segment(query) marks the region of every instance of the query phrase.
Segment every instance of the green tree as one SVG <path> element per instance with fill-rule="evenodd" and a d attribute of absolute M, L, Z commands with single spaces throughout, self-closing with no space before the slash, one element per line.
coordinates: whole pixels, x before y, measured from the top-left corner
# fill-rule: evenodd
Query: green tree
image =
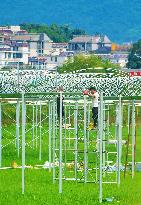
<path fill-rule="evenodd" d="M 60 26 L 56 24 L 52 24 L 49 26 L 45 24 L 27 24 L 23 23 L 25 24 L 20 24 L 21 28 L 25 30 L 30 33 L 45 33 L 49 36 L 52 41 L 53 39 L 53 42 L 67 42 L 74 37 L 72 36 L 75 35 L 80 35 L 85 34 L 85 31 L 84 31 L 80 29 L 74 29 L 70 27 L 70 26 L 66 24 L 67 25 L 62 25 Z"/>
<path fill-rule="evenodd" d="M 113 64 L 108 60 L 104 60 L 100 57 L 93 55 L 84 55 L 80 54 L 71 58 L 67 61 L 60 67 L 58 67 L 58 72 L 61 73 L 68 73 L 72 72 L 73 74 L 74 72 L 81 73 L 90 73 L 101 72 L 101 73 L 105 72 L 105 73 L 109 71 L 107 69 L 111 68 L 116 71 L 119 70 L 117 66 Z"/>
<path fill-rule="evenodd" d="M 140 40 L 136 43 L 134 43 L 130 53 L 128 57 L 128 60 L 127 67 L 131 69 L 141 69 L 141 40 Z"/>

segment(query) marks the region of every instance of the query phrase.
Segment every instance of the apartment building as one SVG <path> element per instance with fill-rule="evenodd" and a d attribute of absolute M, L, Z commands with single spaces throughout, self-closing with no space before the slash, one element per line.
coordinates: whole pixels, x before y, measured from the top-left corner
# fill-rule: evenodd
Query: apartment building
<path fill-rule="evenodd" d="M 26 43 L 19 43 L 14 42 L 10 43 L 1 43 L 0 46 L 0 67 L 9 66 L 16 66 L 17 64 L 21 65 L 26 64 L 28 64 L 28 54 L 29 56 L 28 48 L 28 44 Z"/>
<path fill-rule="evenodd" d="M 92 36 L 86 35 L 82 35 L 78 36 L 74 36 L 74 37 L 69 43 L 69 50 L 76 52 L 92 52 L 97 50 L 103 47 L 108 48 L 106 47 L 111 48 L 112 43 L 111 42 L 107 36 L 105 35 L 96 35 Z"/>
<path fill-rule="evenodd" d="M 38 34 L 32 33 L 33 34 L 29 33 L 31 34 L 23 34 L 15 35 L 11 37 L 11 41 L 17 42 L 18 43 L 22 43 L 26 42 L 28 45 L 29 53 L 29 57 L 35 57 L 47 55 L 51 52 L 52 48 L 52 41 L 46 34 L 42 33 Z"/>

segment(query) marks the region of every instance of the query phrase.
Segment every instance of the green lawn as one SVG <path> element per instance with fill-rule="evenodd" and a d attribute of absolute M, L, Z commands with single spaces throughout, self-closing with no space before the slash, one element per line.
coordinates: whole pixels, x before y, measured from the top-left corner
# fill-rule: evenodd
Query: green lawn
<path fill-rule="evenodd" d="M 51 174 L 46 170 L 26 170 L 25 175 L 26 182 L 25 187 L 26 190 L 24 195 L 21 194 L 21 170 L 17 169 L 13 170 L 4 170 L 0 172 L 0 184 L 1 182 L 0 191 L 0 204 L 3 205 L 13 205 L 13 204 L 17 205 L 21 204 L 22 205 L 30 205 L 28 204 L 35 205 L 41 205 L 45 204 L 50 205 L 62 204 L 66 205 L 77 204 L 91 205 L 95 205 L 99 204 L 98 197 L 98 184 L 87 184 L 72 182 L 63 182 L 63 193 L 61 194 L 58 193 L 58 182 L 52 185 Z M 121 184 L 119 188 L 115 185 L 104 185 L 103 187 L 104 193 L 103 191 L 104 198 L 110 197 L 108 198 L 114 197 L 114 201 L 110 204 L 131 205 L 141 205 L 141 194 L 140 190 L 141 182 L 141 173 L 136 173 L 133 180 L 129 174 L 125 180 L 121 176 Z M 109 204 L 110 203 L 102 202 L 105 204 Z"/>
<path fill-rule="evenodd" d="M 52 183 L 52 173 L 47 170 L 41 169 L 33 169 L 25 169 L 25 193 L 26 194 L 22 195 L 21 191 L 21 169 L 16 169 L 0 170 L 0 205 L 35 205 L 59 205 L 57 204 L 67 205 L 72 204 L 97 205 L 99 204 L 98 195 L 98 184 L 93 183 L 89 183 L 85 184 L 74 181 L 63 181 L 63 193 L 61 194 L 58 193 L 59 188 L 57 179 L 55 184 Z M 103 198 L 109 198 L 114 197 L 112 203 L 103 202 L 103 204 L 107 204 L 134 205 L 141 205 L 141 172 L 136 172 L 134 180 L 131 177 L 131 172 L 127 173 L 126 179 L 123 178 L 123 172 L 121 172 L 121 184 L 118 188 L 116 184 L 103 184 Z M 33 149 L 31 141 L 32 137 L 32 131 L 30 130 L 26 135 L 26 142 L 29 142 L 29 146 L 26 147 L 26 165 L 32 165 L 33 167 L 37 164 L 44 164 L 44 162 L 48 160 L 48 133 L 43 134 L 42 143 L 42 161 L 39 160 L 39 140 L 38 143 L 38 148 Z M 2 166 L 11 166 L 11 162 L 15 159 L 19 166 L 21 164 L 21 148 L 20 151 L 20 159 L 17 158 L 17 152 L 15 146 L 15 142 L 3 148 Z M 3 145 L 8 143 L 13 138 L 15 131 L 13 124 L 3 128 Z M 137 128 L 137 161 L 141 161 L 141 157 L 140 153 L 141 149 L 141 137 L 140 139 L 141 128 Z M 127 127 L 123 127 L 123 138 L 127 140 Z M 123 146 L 123 156 L 122 161 L 125 161 L 126 146 Z M 90 139 L 95 139 L 96 133 L 90 131 Z M 48 128 L 45 126 L 42 127 L 42 133 L 46 132 Z M 79 143 L 80 149 L 83 148 L 83 140 Z M 115 131 L 113 127 L 110 128 L 112 135 Z M 29 123 L 27 129 L 27 130 L 32 127 Z M 106 148 L 114 150 L 114 147 L 110 148 Z M 10 130 L 8 134 L 6 130 Z M 68 156 L 70 155 L 68 152 Z"/>

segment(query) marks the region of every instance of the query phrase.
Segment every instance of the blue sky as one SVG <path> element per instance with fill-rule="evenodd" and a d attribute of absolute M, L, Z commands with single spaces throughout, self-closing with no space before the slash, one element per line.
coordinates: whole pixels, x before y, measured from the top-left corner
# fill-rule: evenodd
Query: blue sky
<path fill-rule="evenodd" d="M 8 0 L 4 1 L 0 0 L 0 24 L 11 24 L 16 25 L 22 23 L 45 23 L 49 24 L 53 23 L 62 24 L 68 24 L 74 27 L 85 29 L 89 33 L 93 33 L 98 32 L 105 33 L 111 37 L 113 41 L 135 41 L 141 37 L 141 23 L 140 19 L 141 13 L 141 1 L 137 0 L 131 0 L 133 1 L 125 0 L 64 0 L 56 0 L 52 1 L 46 0 L 12 0 L 14 1 Z"/>

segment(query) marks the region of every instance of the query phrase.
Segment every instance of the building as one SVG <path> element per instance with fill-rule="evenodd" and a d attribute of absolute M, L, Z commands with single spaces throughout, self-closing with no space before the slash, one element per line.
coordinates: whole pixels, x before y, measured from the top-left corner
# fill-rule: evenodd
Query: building
<path fill-rule="evenodd" d="M 29 57 L 35 57 L 47 55 L 51 52 L 52 48 L 52 40 L 45 34 L 44 33 L 36 34 L 32 33 L 34 34 L 17 34 L 12 37 L 11 36 L 11 41 L 13 41 L 18 43 L 22 43 L 27 42 L 29 51 Z"/>
<path fill-rule="evenodd" d="M 28 63 L 32 68 L 35 67 L 38 69 L 42 68 L 46 68 L 46 58 L 44 57 L 29 57 L 28 62 Z"/>
<path fill-rule="evenodd" d="M 47 64 L 54 65 L 54 67 L 60 66 L 64 64 L 64 62 L 71 58 L 73 58 L 74 54 L 74 52 L 72 51 L 67 51 L 60 53 L 61 52 L 56 52 L 49 54 L 51 55 L 46 56 L 46 60 Z"/>
<path fill-rule="evenodd" d="M 111 63 L 116 64 L 120 66 L 122 68 L 126 67 L 126 65 L 128 61 L 128 54 L 126 53 L 114 53 L 112 54 L 95 54 L 95 55 L 100 57 L 105 60 L 109 60 Z"/>
<path fill-rule="evenodd" d="M 0 28 L 0 34 L 10 36 L 17 34 L 22 34 L 20 33 L 24 34 L 26 34 L 29 33 L 25 30 L 21 30 L 20 26 L 4 26 L 6 27 L 3 26 L 1 27 Z"/>
<path fill-rule="evenodd" d="M 61 53 L 62 52 L 66 52 L 68 49 L 68 43 L 53 43 L 52 46 L 52 51 L 55 52 L 56 52 L 56 51 Z"/>
<path fill-rule="evenodd" d="M 28 54 L 29 56 L 28 48 L 28 44 L 26 43 L 21 43 L 14 42 L 10 43 L 1 43 L 0 46 L 0 67 L 9 66 L 16 66 L 17 64 L 21 65 L 26 64 L 28 64 Z"/>
<path fill-rule="evenodd" d="M 112 44 L 111 50 L 114 54 L 116 52 L 125 53 L 129 53 L 129 52 L 133 46 L 133 44 L 132 43 L 128 43 L 120 45 L 113 43 Z"/>
<path fill-rule="evenodd" d="M 10 37 L 6 35 L 0 35 L 0 45 L 2 43 L 3 44 L 9 42 L 10 42 Z"/>
<path fill-rule="evenodd" d="M 102 47 L 106 47 L 111 48 L 112 43 L 111 42 L 107 36 L 105 35 L 97 35 L 91 36 L 85 35 L 81 35 L 79 36 L 74 36 L 74 37 L 69 43 L 69 49 L 70 51 L 79 52 L 93 52 L 101 48 Z"/>

